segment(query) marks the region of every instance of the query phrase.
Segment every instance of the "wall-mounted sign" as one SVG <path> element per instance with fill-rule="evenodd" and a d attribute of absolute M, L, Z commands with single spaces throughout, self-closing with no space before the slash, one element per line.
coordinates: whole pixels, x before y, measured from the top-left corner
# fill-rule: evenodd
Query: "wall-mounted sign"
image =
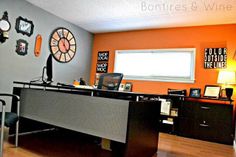
<path fill-rule="evenodd" d="M 97 60 L 96 73 L 107 73 L 108 71 L 108 65 L 109 55 L 109 51 L 98 51 Z"/>
<path fill-rule="evenodd" d="M 36 36 L 35 45 L 34 53 L 36 57 L 39 57 L 41 53 L 41 49 L 42 41 L 42 36 L 39 34 Z"/>
<path fill-rule="evenodd" d="M 19 39 L 18 41 L 17 39 L 16 51 L 18 55 L 22 55 L 23 56 L 27 54 L 28 46 L 28 45 L 27 41 L 23 40 L 24 39 Z"/>
<path fill-rule="evenodd" d="M 96 69 L 96 73 L 107 73 L 108 67 L 108 63 L 106 62 L 99 62 L 101 63 L 97 63 Z"/>
<path fill-rule="evenodd" d="M 226 68 L 227 66 L 227 48 L 206 48 L 205 51 L 204 68 L 207 69 L 219 69 Z"/>
<path fill-rule="evenodd" d="M 109 59 L 109 51 L 100 51 L 98 52 L 97 61 L 108 61 Z"/>

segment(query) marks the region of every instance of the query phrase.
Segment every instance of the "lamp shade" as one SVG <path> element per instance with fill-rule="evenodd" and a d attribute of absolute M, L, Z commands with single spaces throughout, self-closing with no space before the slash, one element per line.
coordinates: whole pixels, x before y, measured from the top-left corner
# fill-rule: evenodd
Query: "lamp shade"
<path fill-rule="evenodd" d="M 236 84 L 236 79 L 235 72 L 233 71 L 220 71 L 218 75 L 218 78 L 217 83 L 222 84 Z"/>

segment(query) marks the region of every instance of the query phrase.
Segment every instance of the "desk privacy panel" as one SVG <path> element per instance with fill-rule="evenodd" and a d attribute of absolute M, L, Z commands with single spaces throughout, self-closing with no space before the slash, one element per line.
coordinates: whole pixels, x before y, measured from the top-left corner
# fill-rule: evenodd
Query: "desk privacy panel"
<path fill-rule="evenodd" d="M 83 133 L 100 137 L 123 143 L 126 143 L 126 135 L 127 131 L 128 117 L 129 101 L 123 100 L 113 99 L 98 97 L 87 96 L 75 94 L 65 93 L 53 91 L 38 90 L 30 89 L 22 89 L 21 96 L 21 116 L 27 118 L 46 123 L 65 128 Z"/>

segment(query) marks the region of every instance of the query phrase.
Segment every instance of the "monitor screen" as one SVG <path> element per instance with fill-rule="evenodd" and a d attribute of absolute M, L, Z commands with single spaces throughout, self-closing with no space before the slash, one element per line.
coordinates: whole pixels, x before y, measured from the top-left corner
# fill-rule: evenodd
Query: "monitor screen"
<path fill-rule="evenodd" d="M 52 82 L 53 74 L 52 59 L 52 55 L 50 54 L 47 60 L 46 64 L 46 68 L 47 82 Z"/>

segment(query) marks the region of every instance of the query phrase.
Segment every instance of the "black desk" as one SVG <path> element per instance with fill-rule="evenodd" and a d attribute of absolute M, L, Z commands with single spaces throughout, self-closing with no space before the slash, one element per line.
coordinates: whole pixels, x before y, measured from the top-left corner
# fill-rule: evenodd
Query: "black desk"
<path fill-rule="evenodd" d="M 14 87 L 13 93 L 20 95 L 21 99 L 20 116 L 26 118 L 41 122 L 75 131 L 111 140 L 112 142 L 112 150 L 115 156 L 134 157 L 141 155 L 145 157 L 151 157 L 157 152 L 158 136 L 158 125 L 160 113 L 160 101 L 135 101 L 132 99 L 138 100 L 137 96 L 144 95 L 139 93 L 111 91 L 107 91 L 95 89 L 83 89 L 68 87 L 60 87 L 52 85 L 34 84 L 19 82 L 15 82 L 13 83 L 23 85 L 23 87 Z M 120 97 L 128 98 L 127 97 L 131 98 L 131 100 L 124 100 Z M 120 99 L 112 97 L 107 98 L 106 95 L 112 96 L 110 94 Z"/>

